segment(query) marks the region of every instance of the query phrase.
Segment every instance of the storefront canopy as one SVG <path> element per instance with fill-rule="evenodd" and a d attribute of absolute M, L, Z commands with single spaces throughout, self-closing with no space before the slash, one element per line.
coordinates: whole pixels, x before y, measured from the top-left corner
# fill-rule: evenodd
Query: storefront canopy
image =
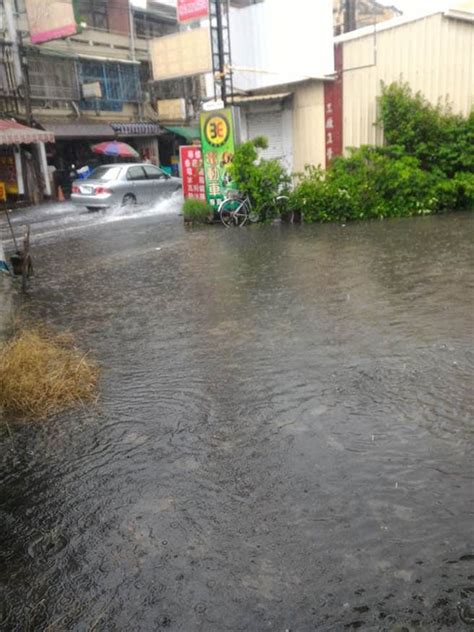
<path fill-rule="evenodd" d="M 255 104 L 264 103 L 272 103 L 279 102 L 283 101 L 289 97 L 292 96 L 292 92 L 284 92 L 286 93 L 256 94 L 247 96 L 247 95 L 233 97 L 233 101 L 237 104 L 248 104 L 257 103 Z"/>
<path fill-rule="evenodd" d="M 200 138 L 200 132 L 198 127 L 183 127 L 169 126 L 165 126 L 166 130 L 182 137 L 187 140 L 191 141 Z"/>
<path fill-rule="evenodd" d="M 44 131 L 28 127 L 18 123 L 14 120 L 0 119 L 0 145 L 26 144 L 40 142 L 55 142 L 55 135 L 49 131 Z"/>
<path fill-rule="evenodd" d="M 85 119 L 78 119 L 75 121 L 50 121 L 42 119 L 38 122 L 47 130 L 53 133 L 56 139 L 85 139 L 90 140 L 114 138 L 115 133 L 111 126 L 104 122 L 96 122 Z"/>
<path fill-rule="evenodd" d="M 162 130 L 158 124 L 153 122 L 132 122 L 128 123 L 116 122 L 109 123 L 118 136 L 128 137 L 131 136 L 143 137 L 152 136 L 156 136 L 160 134 Z"/>

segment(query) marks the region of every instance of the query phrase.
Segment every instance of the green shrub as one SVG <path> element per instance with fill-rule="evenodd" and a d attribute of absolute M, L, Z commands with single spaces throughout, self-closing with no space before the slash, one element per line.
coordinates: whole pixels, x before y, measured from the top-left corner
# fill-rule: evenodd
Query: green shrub
<path fill-rule="evenodd" d="M 379 124 L 383 126 L 386 145 L 382 147 L 367 146 L 350 150 L 347 156 L 335 158 L 326 172 L 309 166 L 299 178 L 290 200 L 291 208 L 303 211 L 305 221 L 337 221 L 417 215 L 441 211 L 474 208 L 474 113 L 467 118 L 452 114 L 448 108 L 434 107 L 419 94 L 413 95 L 407 84 L 383 86 L 382 95 L 379 100 L 380 114 Z"/>
<path fill-rule="evenodd" d="M 392 153 L 400 155 L 404 154 L 416 157 L 424 170 L 437 170 L 450 177 L 461 171 L 474 171 L 474 112 L 467 118 L 452 113 L 449 106 L 433 106 L 419 93 L 413 94 L 408 84 L 393 83 L 387 86 L 382 85 L 382 94 L 378 101 L 380 113 L 378 124 L 383 128 L 386 145 L 391 148 Z"/>
<path fill-rule="evenodd" d="M 309 167 L 300 178 L 291 197 L 291 206 L 303 212 L 305 221 L 343 221 L 363 219 L 406 216 L 434 211 L 435 203 L 430 175 L 421 169 L 417 160 L 408 156 L 396 159 L 389 157 L 383 149 L 372 147 L 363 147 L 356 150 L 351 150 L 349 156 L 336 158 L 327 172 Z"/>
<path fill-rule="evenodd" d="M 236 149 L 230 169 L 232 180 L 236 187 L 242 194 L 246 194 L 250 197 L 253 208 L 262 218 L 269 218 L 275 197 L 280 193 L 289 189 L 290 177 L 278 160 L 269 160 L 259 157 L 258 149 L 265 149 L 268 145 L 266 137 L 261 136 L 240 145 Z"/>
<path fill-rule="evenodd" d="M 435 200 L 436 208 L 442 211 L 455 209 L 464 210 L 474 209 L 474 173 L 464 172 L 458 172 L 452 179 L 442 178 L 436 178 L 433 188 L 433 195 Z"/>
<path fill-rule="evenodd" d="M 213 212 L 211 207 L 206 202 L 202 200 L 191 198 L 187 198 L 184 202 L 182 209 L 185 222 L 203 223 L 207 223 L 212 217 Z"/>

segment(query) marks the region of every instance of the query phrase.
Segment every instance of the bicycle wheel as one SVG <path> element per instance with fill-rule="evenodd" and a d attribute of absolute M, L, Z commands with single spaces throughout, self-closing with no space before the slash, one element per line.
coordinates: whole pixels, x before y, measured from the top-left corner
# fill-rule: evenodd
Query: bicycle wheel
<path fill-rule="evenodd" d="M 260 214 L 252 207 L 250 203 L 248 203 L 248 210 L 249 208 L 248 214 L 248 218 L 249 222 L 254 223 L 258 222 L 260 219 Z"/>
<path fill-rule="evenodd" d="M 249 212 L 247 204 L 245 200 L 235 199 L 227 199 L 222 202 L 219 208 L 219 213 L 221 221 L 226 227 L 235 226 L 243 226 L 247 221 Z"/>
<path fill-rule="evenodd" d="M 285 195 L 280 195 L 275 198 L 274 203 L 274 207 L 276 216 L 280 218 L 281 222 L 286 223 L 294 223 L 294 216 L 293 211 L 290 207 L 289 201 L 289 197 Z"/>
<path fill-rule="evenodd" d="M 235 225 L 242 227 L 247 221 L 249 217 L 250 209 L 247 200 L 244 200 L 234 214 Z"/>
<path fill-rule="evenodd" d="M 279 216 L 283 215 L 287 213 L 288 213 L 288 209 L 289 197 L 285 195 L 280 195 L 275 198 L 275 208 Z"/>
<path fill-rule="evenodd" d="M 234 214 L 240 205 L 241 201 L 237 199 L 226 199 L 221 202 L 218 211 L 218 213 L 222 223 L 227 227 L 234 225 Z"/>

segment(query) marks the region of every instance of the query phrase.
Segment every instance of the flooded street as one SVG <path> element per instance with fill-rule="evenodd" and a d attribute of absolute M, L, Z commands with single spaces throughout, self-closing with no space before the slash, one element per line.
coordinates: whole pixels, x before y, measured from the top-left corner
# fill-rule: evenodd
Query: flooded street
<path fill-rule="evenodd" d="M 74 334 L 82 348 L 91 350 L 103 369 L 99 404 L 43 422 L 1 424 L 0 573 L 0 629 L 8 631 L 81 632 L 178 632 L 437 631 L 474 630 L 473 300 L 472 251 L 474 217 L 464 214 L 344 225 L 184 228 L 179 197 L 151 209 L 85 214 L 66 203 L 16 213 L 15 226 L 30 221 L 36 274 L 27 297 L 15 299 L 18 310 Z M 2 218 L 0 233 L 12 252 Z"/>

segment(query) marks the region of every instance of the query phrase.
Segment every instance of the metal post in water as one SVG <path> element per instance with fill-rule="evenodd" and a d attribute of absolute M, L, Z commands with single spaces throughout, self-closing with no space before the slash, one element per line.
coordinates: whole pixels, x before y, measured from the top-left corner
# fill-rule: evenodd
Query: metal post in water
<path fill-rule="evenodd" d="M 10 230 L 14 244 L 16 252 L 18 252 L 18 247 L 16 239 L 11 222 L 9 215 L 11 211 L 11 210 L 5 208 L 4 210 L 7 218 L 7 220 Z"/>

